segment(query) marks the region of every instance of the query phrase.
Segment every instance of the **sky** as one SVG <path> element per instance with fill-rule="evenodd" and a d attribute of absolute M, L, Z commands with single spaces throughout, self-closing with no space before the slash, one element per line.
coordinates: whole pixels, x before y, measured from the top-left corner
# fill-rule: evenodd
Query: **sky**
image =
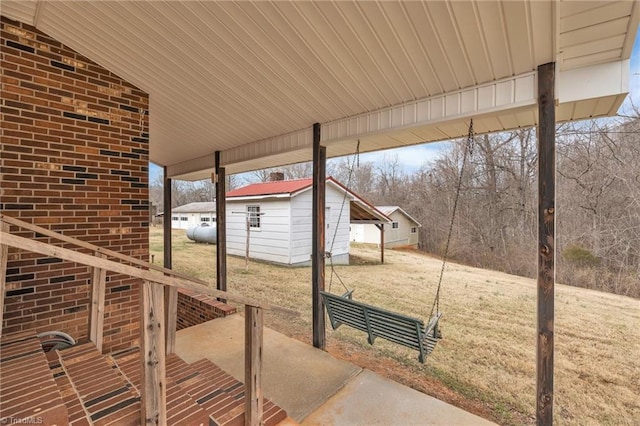
<path fill-rule="evenodd" d="M 423 165 L 436 159 L 440 154 L 449 144 L 449 142 L 437 142 L 394 149 L 370 153 L 361 154 L 360 160 L 364 162 L 371 162 L 375 163 L 383 161 L 387 157 L 397 155 L 398 161 L 405 172 L 410 173 L 416 171 Z M 630 93 L 620 109 L 621 114 L 629 110 L 632 102 L 635 106 L 640 106 L 640 29 L 639 27 L 630 59 Z M 150 182 L 152 182 L 162 175 L 162 169 L 154 164 L 150 163 L 149 171 L 150 175 Z"/>

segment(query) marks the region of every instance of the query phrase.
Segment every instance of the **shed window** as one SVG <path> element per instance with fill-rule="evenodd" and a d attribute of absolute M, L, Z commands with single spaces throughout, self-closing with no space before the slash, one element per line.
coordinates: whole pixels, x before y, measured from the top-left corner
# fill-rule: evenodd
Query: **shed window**
<path fill-rule="evenodd" d="M 398 229 L 399 227 L 399 223 L 397 222 L 392 222 L 392 229 Z"/>
<path fill-rule="evenodd" d="M 417 227 L 412 227 L 411 229 L 411 233 L 413 233 L 413 234 L 417 233 Z"/>
<path fill-rule="evenodd" d="M 178 221 L 179 219 L 179 217 L 175 216 L 173 217 L 172 218 L 173 221 Z"/>
<path fill-rule="evenodd" d="M 260 214 L 260 206 L 256 206 L 254 205 L 252 206 L 247 206 L 247 210 L 249 223 L 249 227 L 251 228 L 258 229 L 261 227 Z"/>
<path fill-rule="evenodd" d="M 200 218 L 201 222 L 211 222 L 210 217 L 205 216 L 201 216 Z"/>
<path fill-rule="evenodd" d="M 188 218 L 185 216 L 183 216 L 179 218 L 181 219 L 179 220 L 184 221 L 188 221 Z"/>

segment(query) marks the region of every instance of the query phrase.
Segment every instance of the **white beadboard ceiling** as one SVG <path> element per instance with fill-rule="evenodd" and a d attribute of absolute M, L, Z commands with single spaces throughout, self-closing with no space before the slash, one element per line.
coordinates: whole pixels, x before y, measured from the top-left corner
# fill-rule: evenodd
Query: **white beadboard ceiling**
<path fill-rule="evenodd" d="M 310 127 L 315 121 L 323 124 L 323 141 L 330 157 L 352 152 L 359 138 L 362 152 L 456 137 L 465 133 L 468 120 L 473 116 L 477 131 L 488 132 L 535 124 L 538 118 L 535 103 L 536 71 L 539 65 L 556 61 L 559 80 L 568 82 L 577 77 L 610 82 L 603 90 L 557 87 L 559 100 L 558 119 L 565 120 L 615 114 L 625 95 L 628 63 L 640 15 L 637 1 L 546 1 L 542 0 L 393 2 L 382 1 L 300 2 L 133 1 L 2 1 L 1 13 L 9 18 L 31 24 L 150 94 L 150 157 L 156 164 L 165 165 L 174 177 L 195 179 L 207 176 L 213 165 L 213 153 L 218 150 L 229 173 L 310 160 Z"/>

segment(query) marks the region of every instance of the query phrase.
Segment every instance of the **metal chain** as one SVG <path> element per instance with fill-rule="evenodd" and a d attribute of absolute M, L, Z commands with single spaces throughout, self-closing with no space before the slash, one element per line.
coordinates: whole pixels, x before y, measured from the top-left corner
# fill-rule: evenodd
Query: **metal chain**
<path fill-rule="evenodd" d="M 334 231 L 330 247 L 330 253 L 332 253 L 340 222 L 346 201 L 347 197 L 347 192 L 350 191 L 351 183 L 354 169 L 356 165 L 359 167 L 360 144 L 360 140 L 358 139 L 355 153 L 354 158 L 352 163 L 349 167 L 349 172 L 346 186 L 347 190 L 344 194 L 338 218 Z M 347 291 L 349 290 L 341 278 L 338 274 L 334 267 L 333 260 L 333 256 L 329 256 L 331 272 L 329 282 L 329 292 L 331 291 L 331 287 L 334 274 L 338 280 Z M 350 164 L 347 162 L 348 166 Z"/>
<path fill-rule="evenodd" d="M 468 157 L 472 155 L 473 151 L 474 138 L 473 121 L 471 119 L 469 126 L 468 134 L 461 167 L 458 179 L 454 201 L 452 216 L 448 231 L 443 260 L 438 282 L 436 294 L 432 308 L 431 307 L 430 317 L 432 317 L 435 309 L 436 314 L 440 312 L 440 294 L 442 282 L 449 251 L 451 238 L 455 220 L 457 208 L 463 180 L 465 167 Z"/>

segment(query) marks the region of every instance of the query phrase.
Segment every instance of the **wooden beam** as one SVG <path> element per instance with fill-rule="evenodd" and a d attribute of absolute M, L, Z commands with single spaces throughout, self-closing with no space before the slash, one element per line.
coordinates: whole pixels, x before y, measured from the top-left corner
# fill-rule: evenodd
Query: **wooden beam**
<path fill-rule="evenodd" d="M 3 243 L 3 239 L 0 239 L 0 338 L 2 337 L 3 319 L 4 307 L 4 303 L 6 287 L 6 275 L 8 259 L 8 250 L 9 246 Z M 10 230 L 10 225 L 7 223 L 2 223 L 0 228 L 2 233 L 8 234 Z"/>
<path fill-rule="evenodd" d="M 290 313 L 295 313 L 295 311 L 265 303 L 260 303 L 250 298 L 240 295 L 236 295 L 205 287 L 191 280 L 177 277 L 172 277 L 153 271 L 138 268 L 106 259 L 97 258 L 93 256 L 56 246 L 2 232 L 0 236 L 4 244 L 21 249 L 89 266 L 102 268 L 106 270 L 128 275 L 135 278 L 157 282 L 169 286 L 187 289 L 198 293 L 226 299 L 243 304 Z"/>
<path fill-rule="evenodd" d="M 263 401 L 262 378 L 263 327 L 263 310 L 252 306 L 245 306 L 245 425 L 250 426 L 263 424 Z"/>
<path fill-rule="evenodd" d="M 216 151 L 215 154 L 216 205 L 216 285 L 218 290 L 223 291 L 227 291 L 227 272 L 226 257 L 227 253 L 226 236 L 226 181 L 225 168 L 221 167 L 220 158 L 220 151 Z"/>
<path fill-rule="evenodd" d="M 320 146 L 320 124 L 316 122 L 313 126 L 313 161 L 312 210 L 312 312 L 313 346 L 324 350 L 326 346 L 324 307 L 320 292 L 325 289 L 325 204 L 326 174 L 326 147 Z"/>
<path fill-rule="evenodd" d="M 90 325 L 89 337 L 90 341 L 94 343 L 98 351 L 102 354 L 103 342 L 103 338 L 105 303 L 106 277 L 106 270 L 98 267 L 91 267 L 91 283 L 92 293 L 91 300 Z M 95 257 L 104 258 L 105 256 L 96 252 Z"/>
<path fill-rule="evenodd" d="M 144 281 L 140 287 L 141 291 L 142 308 L 140 325 L 141 365 L 142 376 L 141 385 L 141 401 L 142 405 L 141 418 L 143 425 L 167 425 L 166 408 L 166 375 L 165 352 L 165 333 L 163 329 L 164 315 L 164 297 L 163 288 L 160 284 L 148 281 Z"/>
<path fill-rule="evenodd" d="M 538 67 L 538 103 L 539 109 L 538 142 L 538 170 L 539 207 L 538 224 L 539 246 L 537 286 L 538 290 L 537 329 L 537 394 L 536 417 L 538 425 L 551 425 L 553 421 L 554 349 L 554 305 L 555 271 L 555 110 L 555 63 L 549 63 Z"/>

